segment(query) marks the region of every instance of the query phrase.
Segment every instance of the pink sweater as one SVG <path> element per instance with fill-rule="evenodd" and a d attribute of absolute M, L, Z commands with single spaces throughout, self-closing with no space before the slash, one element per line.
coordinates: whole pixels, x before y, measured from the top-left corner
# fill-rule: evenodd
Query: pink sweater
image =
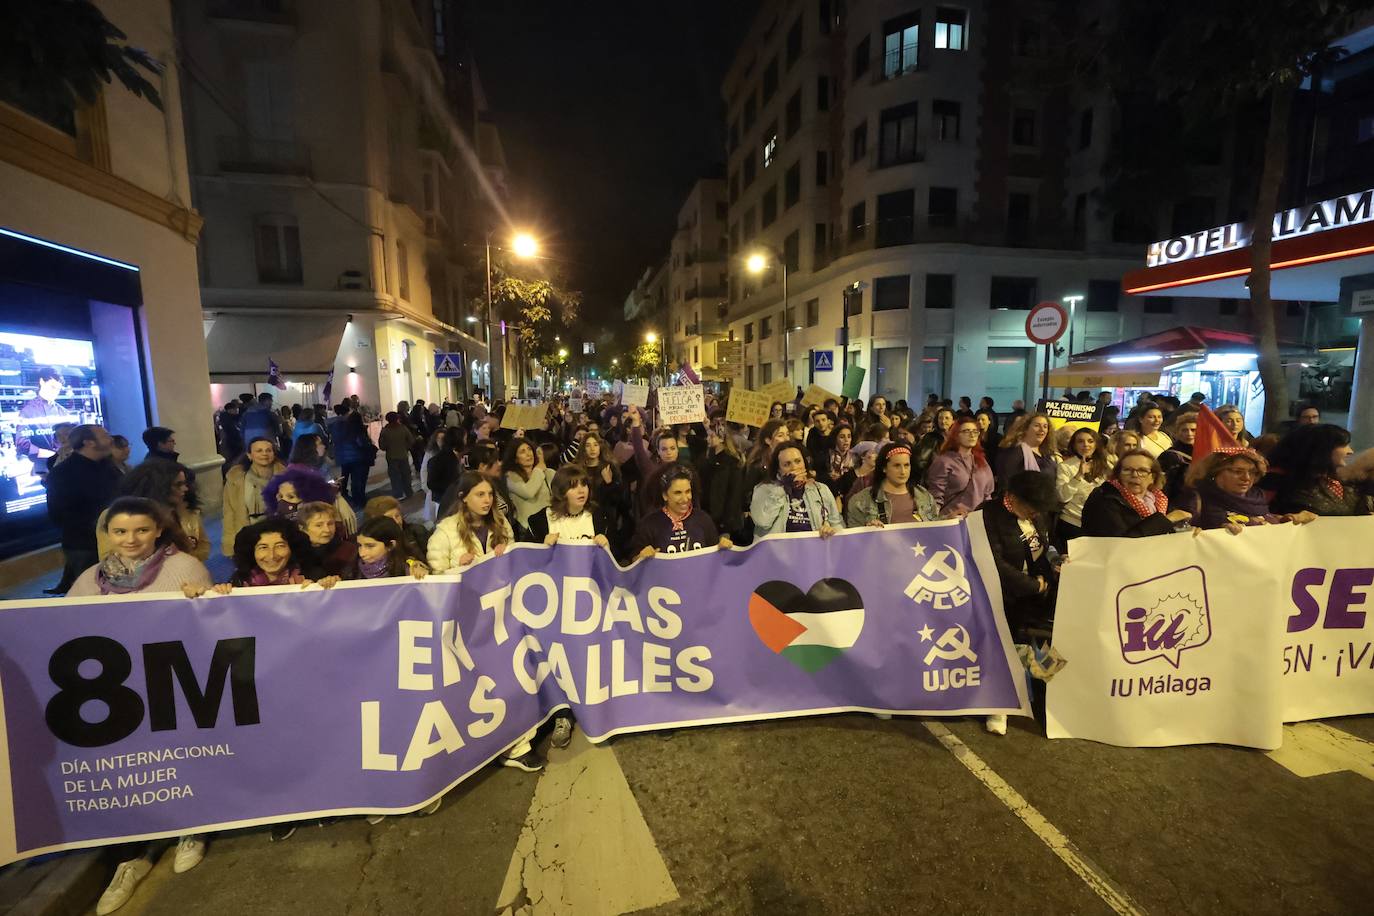
<path fill-rule="evenodd" d="M 167 557 L 157 575 L 140 593 L 181 593 L 183 584 L 190 583 L 208 588 L 213 582 L 206 567 L 195 557 L 178 551 Z M 81 572 L 66 597 L 77 597 L 100 596 L 100 592 L 96 579 L 98 564 Z"/>

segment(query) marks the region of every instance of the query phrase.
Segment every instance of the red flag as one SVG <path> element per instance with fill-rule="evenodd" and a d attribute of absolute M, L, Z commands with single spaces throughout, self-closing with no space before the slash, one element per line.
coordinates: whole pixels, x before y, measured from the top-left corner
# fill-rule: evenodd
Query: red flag
<path fill-rule="evenodd" d="M 1243 448 L 1213 411 L 1205 405 L 1200 405 L 1196 433 L 1193 448 L 1193 461 L 1199 461 L 1214 451 L 1234 452 L 1243 450 Z"/>

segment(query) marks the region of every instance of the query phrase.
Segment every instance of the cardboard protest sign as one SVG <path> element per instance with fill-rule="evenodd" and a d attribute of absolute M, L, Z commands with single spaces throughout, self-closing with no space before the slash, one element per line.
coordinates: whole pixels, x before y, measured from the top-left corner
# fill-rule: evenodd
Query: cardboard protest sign
<path fill-rule="evenodd" d="M 547 404 L 537 403 L 531 405 L 507 404 L 502 420 L 501 428 L 514 430 L 523 429 L 543 429 L 547 418 Z"/>
<path fill-rule="evenodd" d="M 772 400 L 759 392 L 742 388 L 733 388 L 730 393 L 726 416 L 726 421 L 760 428 L 767 421 L 771 408 Z"/>
<path fill-rule="evenodd" d="M 758 389 L 759 393 L 769 398 L 770 402 L 779 402 L 786 403 L 795 399 L 796 393 L 796 386 L 792 379 L 784 378 L 774 381 Z"/>
<path fill-rule="evenodd" d="M 826 400 L 834 400 L 838 402 L 841 397 L 815 384 L 811 384 L 804 392 L 802 398 L 802 404 L 819 406 L 823 405 Z"/>
<path fill-rule="evenodd" d="M 704 396 L 704 391 L 701 385 L 682 385 L 662 388 L 657 392 L 661 423 L 665 425 L 704 422 L 706 418 Z"/>
<path fill-rule="evenodd" d="M 647 407 L 649 391 L 649 386 L 644 384 L 624 383 L 621 395 L 621 403 L 626 406 Z"/>

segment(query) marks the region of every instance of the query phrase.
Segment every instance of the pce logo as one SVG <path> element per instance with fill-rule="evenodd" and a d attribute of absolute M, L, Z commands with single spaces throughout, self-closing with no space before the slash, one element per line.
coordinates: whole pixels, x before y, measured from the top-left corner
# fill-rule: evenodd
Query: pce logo
<path fill-rule="evenodd" d="M 1161 656 L 1177 669 L 1182 651 L 1199 647 L 1209 642 L 1211 634 L 1210 614 L 1203 569 L 1197 566 L 1190 566 L 1150 579 L 1125 586 L 1117 594 L 1117 624 L 1123 658 L 1130 664 L 1140 664 Z"/>
<path fill-rule="evenodd" d="M 951 610 L 967 604 L 970 599 L 969 583 L 965 571 L 964 558 L 953 546 L 946 545 L 944 549 L 937 549 L 933 555 L 925 559 L 919 571 L 908 584 L 904 591 L 905 595 L 918 604 L 927 604 L 937 610 Z M 919 544 L 912 548 L 917 559 L 924 558 L 926 546 Z"/>

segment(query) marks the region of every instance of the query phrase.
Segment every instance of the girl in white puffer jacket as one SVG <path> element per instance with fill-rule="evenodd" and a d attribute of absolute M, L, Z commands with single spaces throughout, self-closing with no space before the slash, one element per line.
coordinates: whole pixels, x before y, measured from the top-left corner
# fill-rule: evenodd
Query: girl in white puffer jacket
<path fill-rule="evenodd" d="M 440 520 L 429 540 L 427 548 L 427 563 L 432 573 L 453 572 L 488 554 L 500 555 L 514 539 L 511 526 L 496 504 L 494 489 L 488 479 L 477 471 L 462 473 L 457 485 L 457 495 L 444 518 Z"/>

